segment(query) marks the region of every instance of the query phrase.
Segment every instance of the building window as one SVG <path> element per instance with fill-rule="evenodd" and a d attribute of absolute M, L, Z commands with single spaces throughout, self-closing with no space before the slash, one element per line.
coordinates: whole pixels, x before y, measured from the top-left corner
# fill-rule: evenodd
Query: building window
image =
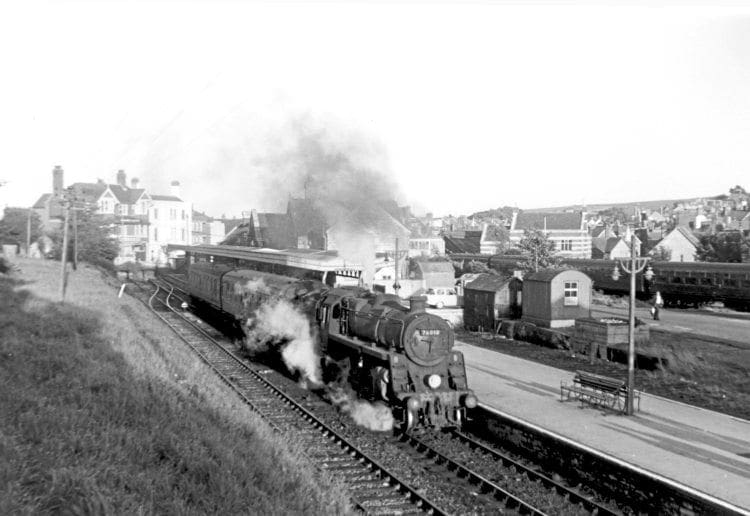
<path fill-rule="evenodd" d="M 176 209 L 174 208 L 170 208 L 170 220 L 175 220 L 176 218 Z"/>
<path fill-rule="evenodd" d="M 157 241 L 158 241 L 158 228 L 154 228 L 154 240 Z"/>
<path fill-rule="evenodd" d="M 573 247 L 573 241 L 571 240 L 561 240 L 560 243 L 560 250 L 565 251 L 572 251 Z"/>
<path fill-rule="evenodd" d="M 185 240 L 185 230 L 183 229 L 181 229 L 181 241 L 184 242 Z"/>
<path fill-rule="evenodd" d="M 158 219 L 158 208 L 154 208 L 154 219 Z"/>
<path fill-rule="evenodd" d="M 564 306 L 578 306 L 579 303 L 578 298 L 578 282 L 564 282 Z"/>

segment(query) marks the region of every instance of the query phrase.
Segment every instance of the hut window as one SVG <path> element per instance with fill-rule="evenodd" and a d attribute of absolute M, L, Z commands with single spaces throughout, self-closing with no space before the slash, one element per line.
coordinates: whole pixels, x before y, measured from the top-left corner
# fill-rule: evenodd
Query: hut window
<path fill-rule="evenodd" d="M 578 282 L 564 282 L 564 306 L 578 306 Z"/>

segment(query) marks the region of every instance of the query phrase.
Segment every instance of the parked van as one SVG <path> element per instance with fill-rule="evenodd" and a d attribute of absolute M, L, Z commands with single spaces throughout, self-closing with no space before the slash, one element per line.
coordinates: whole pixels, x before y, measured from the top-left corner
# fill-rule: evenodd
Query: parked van
<path fill-rule="evenodd" d="M 424 293 L 427 298 L 427 305 L 440 309 L 446 306 L 458 306 L 458 298 L 456 290 L 452 288 L 430 288 Z"/>

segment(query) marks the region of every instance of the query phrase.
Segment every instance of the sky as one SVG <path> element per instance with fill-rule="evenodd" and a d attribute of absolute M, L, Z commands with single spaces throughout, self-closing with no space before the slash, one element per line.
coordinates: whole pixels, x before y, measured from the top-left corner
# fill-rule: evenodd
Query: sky
<path fill-rule="evenodd" d="M 181 196 L 212 216 L 240 216 L 244 210 L 283 211 L 290 195 L 301 195 L 302 182 L 279 171 L 305 173 L 305 154 L 297 142 L 315 137 L 328 154 L 346 156 L 352 167 L 376 171 L 393 189 L 394 198 L 419 213 L 464 214 L 505 205 L 527 208 L 717 195 L 736 185 L 750 185 L 750 3 L 552 2 L 307 2 L 175 1 L 4 2 L 0 8 L 0 183 L 0 206 L 29 206 L 51 188 L 53 166 L 65 169 L 65 183 L 105 181 L 114 183 L 118 168 L 153 193 L 169 193 L 171 180 L 181 181 Z"/>

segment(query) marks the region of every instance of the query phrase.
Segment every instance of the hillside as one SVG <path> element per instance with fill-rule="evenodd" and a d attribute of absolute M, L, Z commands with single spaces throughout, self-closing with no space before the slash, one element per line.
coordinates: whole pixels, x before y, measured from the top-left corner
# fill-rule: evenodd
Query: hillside
<path fill-rule="evenodd" d="M 587 212 L 594 212 L 609 209 L 628 209 L 639 208 L 644 209 L 657 210 L 663 206 L 672 206 L 676 203 L 680 203 L 692 201 L 697 198 L 685 198 L 681 199 L 668 199 L 656 200 L 638 201 L 619 203 L 585 204 L 585 207 Z M 526 213 L 545 212 L 581 211 L 584 205 L 578 204 L 545 208 L 523 209 Z"/>
<path fill-rule="evenodd" d="M 0 480 L 0 514 L 335 514 L 347 511 L 347 496 L 309 464 L 301 452 L 272 432 L 250 409 L 141 304 L 128 296 L 118 299 L 116 291 L 103 282 L 100 271 L 84 266 L 70 276 L 67 303 L 57 303 L 59 263 L 35 260 L 18 260 L 21 272 L 0 276 Z"/>

